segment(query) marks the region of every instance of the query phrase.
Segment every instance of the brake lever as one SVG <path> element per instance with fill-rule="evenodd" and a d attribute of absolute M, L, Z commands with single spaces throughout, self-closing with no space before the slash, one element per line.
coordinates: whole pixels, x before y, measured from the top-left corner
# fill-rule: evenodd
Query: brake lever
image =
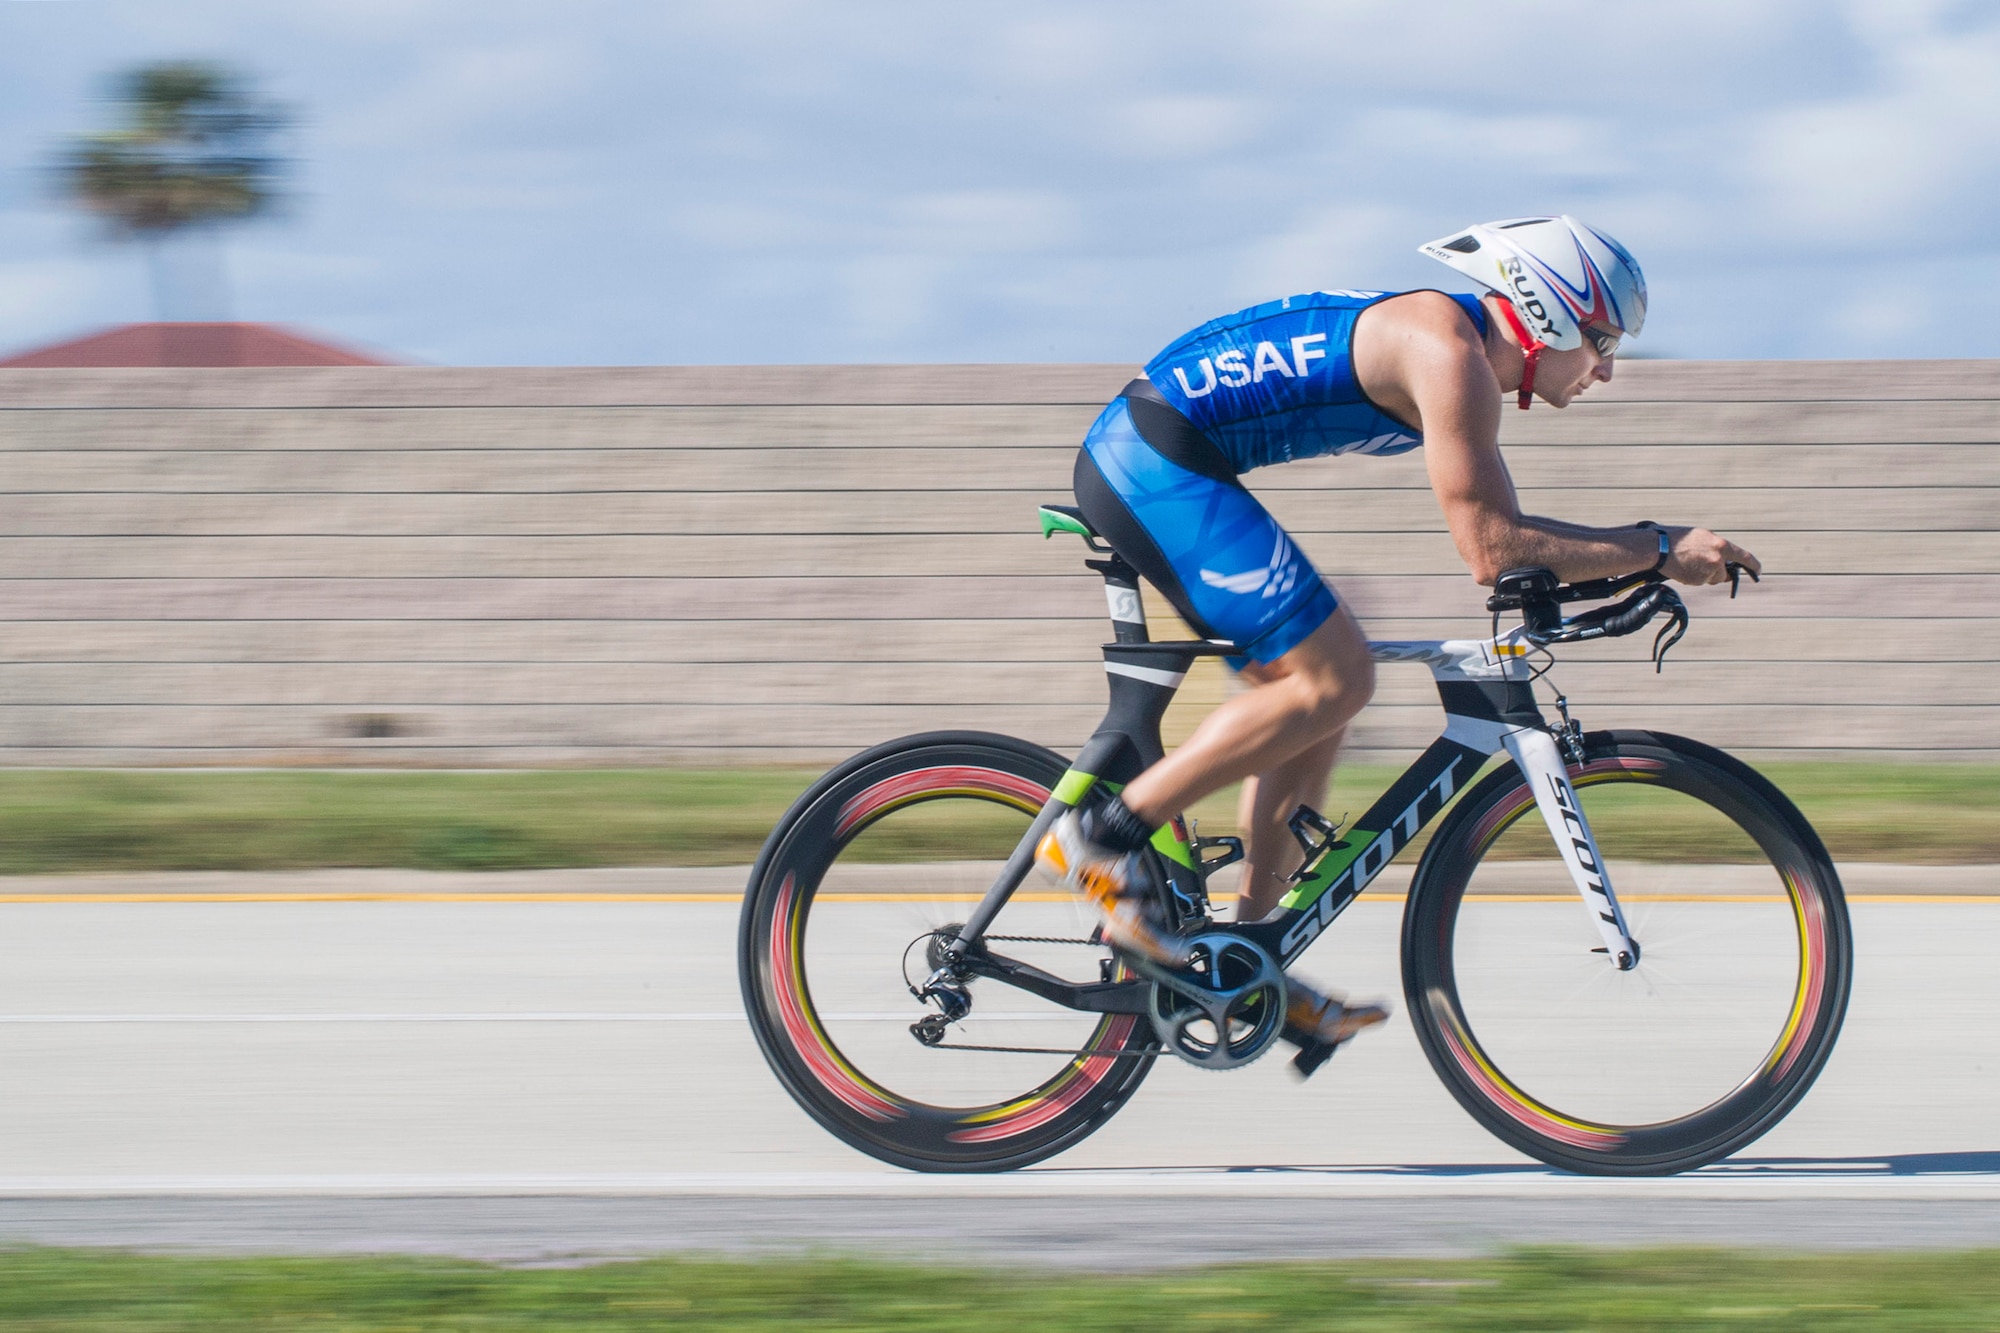
<path fill-rule="evenodd" d="M 1634 632 L 1655 616 L 1665 614 L 1669 619 L 1656 636 L 1653 657 L 1657 674 L 1663 669 L 1664 656 L 1685 634 L 1689 621 L 1689 613 L 1679 596 L 1667 584 L 1655 582 L 1620 603 L 1598 608 L 1564 621 L 1561 629 L 1540 641 L 1583 641 L 1603 637 L 1619 637 Z"/>
<path fill-rule="evenodd" d="M 1653 648 L 1653 658 L 1656 674 L 1662 674 L 1665 655 L 1685 634 L 1690 621 L 1689 613 L 1680 598 L 1669 590 L 1665 590 L 1672 603 L 1668 609 L 1669 621 L 1658 631 Z"/>
<path fill-rule="evenodd" d="M 1741 575 L 1748 574 L 1754 583 L 1761 583 L 1760 574 L 1739 562 L 1729 561 L 1725 566 L 1731 587 L 1730 600 L 1736 599 L 1739 590 Z"/>

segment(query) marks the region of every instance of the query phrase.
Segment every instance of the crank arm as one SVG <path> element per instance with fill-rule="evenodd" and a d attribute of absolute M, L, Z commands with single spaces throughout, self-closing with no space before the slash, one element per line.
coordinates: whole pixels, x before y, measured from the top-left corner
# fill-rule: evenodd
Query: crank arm
<path fill-rule="evenodd" d="M 1196 1002 L 1205 1004 L 1215 998 L 1215 992 L 1173 970 L 1151 960 L 1137 955 L 1124 955 L 1126 963 L 1144 979 Z"/>
<path fill-rule="evenodd" d="M 1226 999 L 1231 992 L 1220 992 L 1207 986 L 1188 973 L 1172 969 L 1151 960 L 1134 955 L 1127 955 L 1126 964 L 1145 979 L 1198 1004 L 1209 1006 Z M 1247 932 L 1224 930 L 1215 933 L 1227 933 L 1249 940 Z"/>
<path fill-rule="evenodd" d="M 1622 972 L 1637 966 L 1641 946 L 1632 939 L 1604 863 L 1567 772 L 1555 739 L 1546 731 L 1523 729 L 1507 733 L 1502 741 L 1532 789 L 1539 810 L 1599 935 L 1608 959 Z"/>

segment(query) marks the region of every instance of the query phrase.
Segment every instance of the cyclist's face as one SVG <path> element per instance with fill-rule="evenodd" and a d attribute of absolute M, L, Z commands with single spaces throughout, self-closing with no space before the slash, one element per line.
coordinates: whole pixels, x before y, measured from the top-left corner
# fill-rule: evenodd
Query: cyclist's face
<path fill-rule="evenodd" d="M 1536 381 L 1536 395 L 1553 407 L 1563 408 L 1594 383 L 1611 381 L 1613 375 L 1613 358 L 1601 353 L 1592 338 L 1585 337 L 1580 347 L 1563 351 L 1545 351 L 1539 360 Z"/>

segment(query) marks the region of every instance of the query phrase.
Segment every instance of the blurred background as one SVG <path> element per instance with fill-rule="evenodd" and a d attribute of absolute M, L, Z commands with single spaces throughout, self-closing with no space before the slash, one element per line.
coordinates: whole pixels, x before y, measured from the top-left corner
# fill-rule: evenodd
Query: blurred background
<path fill-rule="evenodd" d="M 0 678 L 6 764 L 561 765 L 820 763 L 910 729 L 975 724 L 1072 747 L 1101 710 L 1095 583 L 1032 531 L 1035 504 L 1065 497 L 1074 443 L 1139 361 L 1187 326 L 1241 304 L 1316 287 L 1452 284 L 1414 245 L 1474 219 L 1569 210 L 1622 237 L 1649 270 L 1652 314 L 1619 378 L 1568 412 L 1506 413 L 1508 452 L 1532 508 L 1582 522 L 1705 522 L 1757 549 L 1774 577 L 1743 601 L 1696 596 L 1702 626 L 1665 678 L 1632 672 L 1639 646 L 1601 648 L 1567 682 L 1593 723 L 1675 725 L 1769 758 L 1991 759 L 2000 754 L 2000 693 L 1972 664 L 1994 656 L 1996 428 L 1995 329 L 2000 22 L 1987 6 L 1896 3 L 1625 6 L 1576 31 L 1569 6 L 1282 3 L 1221 19 L 1201 7 L 734 4 L 158 6 L 55 0 L 2 4 L 0 345 L 14 345 L 0 612 L 16 623 Z M 1483 612 L 1412 458 L 1313 461 L 1254 478 L 1379 637 L 1469 633 Z M 1392 761 L 1428 740 L 1437 708 L 1422 677 L 1391 682 L 1353 736 L 1352 756 Z M 1225 687 L 1210 663 L 1169 724 L 1180 736 Z"/>
<path fill-rule="evenodd" d="M 744 1234 L 799 1223 L 787 1171 L 866 1195 L 868 1162 L 810 1125 L 771 1082 L 735 1007 L 733 900 L 767 830 L 817 770 L 870 744 L 927 727 L 986 727 L 1073 753 L 1103 712 L 1103 592 L 1075 546 L 1036 534 L 1035 505 L 1067 499 L 1075 446 L 1104 403 L 1167 340 L 1216 314 L 1299 290 L 1455 285 L 1414 247 L 1472 221 L 1568 211 L 1618 236 L 1645 264 L 1652 308 L 1615 377 L 1566 411 L 1505 412 L 1503 443 L 1529 509 L 1584 523 L 1706 523 L 1764 558 L 1761 587 L 1689 591 L 1693 629 L 1656 676 L 1641 638 L 1568 652 L 1555 679 L 1587 726 L 1656 725 L 1753 757 L 1803 804 L 1865 902 L 1857 1017 L 1824 1083 L 1762 1150 L 1745 1194 L 1871 1162 L 1885 1188 L 1844 1211 L 1794 1197 L 1809 1242 L 1882 1236 L 1879 1201 L 1908 1186 L 1910 1234 L 1957 1244 L 1920 1190 L 1941 1173 L 2000 1239 L 1989 939 L 2000 819 L 2000 7 L 1948 0 L 1703 0 L 1587 6 L 1531 0 L 1274 0 L 1261 4 L 311 0 L 0 0 L 0 873 L 0 1215 L 8 1234 L 136 1244 L 214 1236 L 169 1209 L 133 1232 L 131 1196 L 231 1190 L 767 1192 Z M 1504 1195 L 1528 1167 L 1458 1113 L 1401 1024 L 1301 1091 L 1273 1060 L 1228 1087 L 1178 1068 L 1068 1163 L 1142 1174 L 1163 1161 L 1269 1166 L 1253 1125 L 1284 1097 L 1341 1117 L 1296 1193 L 1436 1188 L 1445 1162 Z M 1302 462 L 1249 479 L 1379 638 L 1485 635 L 1489 622 L 1414 456 Z M 1360 810 L 1442 720 L 1426 674 L 1385 668 L 1328 811 Z M 1325 966 L 1360 995 L 1396 993 L 1393 899 L 1367 899 Z M 1763 1212 L 1729 1232 L 1697 1210 L 1638 1239 L 1798 1238 Z M 1584 1210 L 1536 1231 L 1510 1212 L 1478 1244 L 1599 1238 Z M 40 1192 L 102 1195 L 59 1234 L 6 1202 Z M 1178 740 L 1229 686 L 1212 664 L 1191 678 L 1167 724 Z M 1311 1228 L 1245 1208 L 1263 1236 L 1350 1236 L 1337 1208 Z M 345 1244 L 394 1249 L 360 1204 Z M 1136 1176 L 1082 1175 L 1069 1190 L 1117 1192 Z M 1203 1176 L 1247 1197 L 1277 1177 Z M 1200 809 L 1208 833 L 1231 826 L 1227 795 Z M 1441 1203 L 1413 1245 L 1460 1223 Z"/>

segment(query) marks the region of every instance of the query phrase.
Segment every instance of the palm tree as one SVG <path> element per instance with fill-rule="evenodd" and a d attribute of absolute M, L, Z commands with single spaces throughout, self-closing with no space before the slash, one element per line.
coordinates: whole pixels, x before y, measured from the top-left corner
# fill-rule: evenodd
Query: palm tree
<path fill-rule="evenodd" d="M 278 185 L 286 164 L 270 148 L 272 138 L 291 119 L 283 108 L 254 94 L 243 79 L 223 67 L 201 62 L 164 62 L 137 68 L 118 80 L 116 99 L 122 106 L 124 125 L 71 141 L 58 164 L 65 193 L 107 222 L 114 237 L 145 242 L 161 317 L 170 317 L 165 248 L 177 236 L 211 234 L 222 223 L 249 219 L 269 212 L 279 199 Z M 210 278 L 214 303 L 220 305 L 221 274 L 218 263 Z"/>

